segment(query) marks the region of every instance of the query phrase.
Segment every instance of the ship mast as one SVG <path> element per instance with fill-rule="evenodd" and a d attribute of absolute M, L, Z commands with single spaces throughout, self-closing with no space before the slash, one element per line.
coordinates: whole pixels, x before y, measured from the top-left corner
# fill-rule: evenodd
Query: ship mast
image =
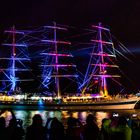
<path fill-rule="evenodd" d="M 52 57 L 52 63 L 50 64 L 46 64 L 46 63 L 42 65 L 40 65 L 44 67 L 44 71 L 46 71 L 47 68 L 51 68 L 52 71 L 52 67 L 54 71 L 50 73 L 51 72 L 45 73 L 47 74 L 42 75 L 43 81 L 42 83 L 46 83 L 45 82 L 50 80 L 51 78 L 55 78 L 55 93 L 58 98 L 61 98 L 60 80 L 62 78 L 68 78 L 77 77 L 78 75 L 74 74 L 76 75 L 68 74 L 61 74 L 60 71 L 62 69 L 70 67 L 76 67 L 76 65 L 72 64 L 63 64 L 59 62 L 60 56 L 62 59 L 62 57 L 66 59 L 68 58 L 66 57 L 73 57 L 73 55 L 67 53 L 63 53 L 60 51 L 58 51 L 58 47 L 62 47 L 59 45 L 71 45 L 71 42 L 65 41 L 63 41 L 57 40 L 57 30 L 60 30 L 67 31 L 67 28 L 64 28 L 56 25 L 55 21 L 53 25 L 54 26 L 45 26 L 46 29 L 52 29 L 53 31 L 53 39 L 49 40 L 50 39 L 43 39 L 42 42 L 53 45 L 54 46 L 54 50 L 51 52 L 44 52 L 40 54 L 43 55 L 47 58 L 48 56 Z M 45 86 L 47 87 L 46 84 Z M 54 62 L 53 60 L 54 58 Z"/>
<path fill-rule="evenodd" d="M 58 98 L 62 97 L 61 96 L 60 90 L 59 77 L 56 76 L 55 78 L 56 88 L 56 90 Z M 57 47 L 56 36 L 56 24 L 54 21 L 54 42 L 55 50 L 55 54 L 59 54 L 58 53 L 58 47 L 57 49 L 58 45 Z M 60 74 L 59 73 L 58 64 L 58 56 L 56 55 L 55 57 L 55 61 L 56 67 L 54 67 L 56 72 L 56 75 Z"/>
<path fill-rule="evenodd" d="M 105 75 L 106 70 L 105 72 L 105 66 L 101 65 L 100 64 L 100 69 L 99 73 L 102 74 L 101 77 L 100 91 L 99 92 L 100 94 L 104 94 L 104 96 L 108 96 L 108 92 L 106 82 L 106 77 L 102 76 Z M 98 27 L 99 37 L 99 44 L 100 52 L 98 53 L 103 54 L 104 54 L 103 46 L 102 41 L 102 34 L 101 23 L 99 23 L 99 29 Z M 105 60 L 104 62 L 104 57 L 105 56 L 101 55 L 101 64 L 104 64 Z"/>
<path fill-rule="evenodd" d="M 6 30 L 5 33 L 12 35 L 12 43 L 5 43 L 1 45 L 12 47 L 11 57 L 1 57 L 0 60 L 1 61 L 8 61 L 9 67 L 7 68 L 1 68 L 2 73 L 1 77 L 3 77 L 2 81 L 1 79 L 0 81 L 6 83 L 6 86 L 4 87 L 2 87 L 1 91 L 5 91 L 6 90 L 11 93 L 15 93 L 14 92 L 19 90 L 19 92 L 21 92 L 18 84 L 23 81 L 31 81 L 34 79 L 21 79 L 19 78 L 17 73 L 20 72 L 26 71 L 30 71 L 30 69 L 25 66 L 24 62 L 26 61 L 30 61 L 28 54 L 27 50 L 28 52 L 27 45 L 24 43 L 20 43 L 16 42 L 16 35 L 19 36 L 23 36 L 25 35 L 23 31 L 20 31 L 16 30 L 14 26 L 10 29 L 12 30 Z M 9 52 L 7 51 L 6 51 L 7 53 Z M 7 55 L 6 52 L 5 54 Z M 10 49 L 11 51 L 11 48 Z"/>
<path fill-rule="evenodd" d="M 15 59 L 16 55 L 15 44 L 15 28 L 14 25 L 12 29 L 13 33 L 12 34 L 13 38 L 12 45 L 13 43 L 12 52 L 12 57 L 11 55 L 12 59 L 12 63 L 11 76 L 12 82 L 11 91 L 13 92 L 15 90 L 16 84 L 15 69 Z"/>
<path fill-rule="evenodd" d="M 118 68 L 118 66 L 113 63 L 116 61 L 116 57 L 115 53 L 114 44 L 113 44 L 110 32 L 110 30 L 106 28 L 102 27 L 101 23 L 99 23 L 98 26 L 92 25 L 93 28 L 96 32 L 97 30 L 97 36 L 91 40 L 93 43 L 93 50 L 91 54 L 89 55 L 91 56 L 86 74 L 84 81 L 81 87 L 79 88 L 83 88 L 83 93 L 87 92 L 86 89 L 88 89 L 92 87 L 94 85 L 98 86 L 99 90 L 95 92 L 97 93 L 97 92 L 102 96 L 107 97 L 108 95 L 108 87 L 107 83 L 108 81 L 107 79 L 109 78 L 116 82 L 118 81 L 113 79 L 116 78 L 120 77 L 120 75 L 115 75 L 110 73 L 111 69 L 114 71 L 113 68 Z M 94 90 L 94 87 L 93 88 Z"/>
<path fill-rule="evenodd" d="M 92 55 L 100 56 L 99 57 L 99 63 L 97 64 L 93 64 L 91 65 L 99 67 L 99 72 L 98 74 L 94 74 L 91 76 L 98 77 L 99 79 L 99 85 L 100 83 L 99 91 L 100 95 L 102 95 L 106 97 L 108 96 L 107 79 L 108 78 L 120 77 L 119 75 L 115 75 L 107 74 L 108 68 L 118 68 L 118 66 L 113 64 L 109 64 L 112 62 L 106 61 L 108 60 L 106 59 L 111 60 L 111 57 L 116 57 L 114 49 L 114 46 L 112 41 L 110 37 L 107 42 L 105 39 L 104 41 L 103 37 L 103 33 L 104 31 L 108 32 L 109 36 L 110 34 L 110 30 L 106 28 L 102 27 L 101 23 L 99 23 L 98 26 L 94 26 L 94 25 L 91 27 L 96 28 L 97 28 L 98 32 L 98 39 L 96 40 L 90 40 L 96 43 L 98 43 L 99 50 L 98 53 L 93 53 Z M 107 50 L 111 49 L 110 50 L 110 51 Z"/>

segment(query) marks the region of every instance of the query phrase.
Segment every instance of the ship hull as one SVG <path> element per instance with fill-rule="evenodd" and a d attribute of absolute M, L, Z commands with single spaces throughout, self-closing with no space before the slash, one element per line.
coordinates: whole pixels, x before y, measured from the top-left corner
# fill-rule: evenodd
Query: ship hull
<path fill-rule="evenodd" d="M 92 103 L 58 103 L 60 104 L 56 103 L 47 103 L 39 104 L 37 101 L 36 103 L 30 102 L 1 102 L 0 105 L 0 109 L 5 108 L 23 109 L 40 109 L 57 110 L 113 110 L 122 109 L 120 110 L 125 109 L 125 110 L 128 109 L 135 109 L 136 103 L 139 101 L 137 100 L 132 100 L 134 101 L 117 102 L 106 102 L 102 103 L 104 102 Z"/>

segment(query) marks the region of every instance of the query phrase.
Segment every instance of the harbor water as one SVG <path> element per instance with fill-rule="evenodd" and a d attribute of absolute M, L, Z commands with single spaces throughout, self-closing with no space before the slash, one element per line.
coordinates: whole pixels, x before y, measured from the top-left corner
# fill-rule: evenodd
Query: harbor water
<path fill-rule="evenodd" d="M 48 118 L 51 118 L 56 117 L 61 121 L 63 122 L 64 126 L 66 126 L 68 117 L 71 116 L 78 118 L 84 125 L 87 115 L 90 113 L 94 114 L 94 115 L 96 118 L 98 126 L 101 127 L 101 122 L 103 118 L 116 117 L 120 116 L 124 116 L 128 118 L 126 119 L 135 119 L 139 120 L 140 118 L 140 109 L 130 110 L 96 110 L 81 110 L 79 109 L 78 111 L 72 110 L 46 110 L 38 109 L 34 110 L 30 109 L 31 110 L 23 109 L 12 109 L 12 110 L 15 115 L 17 119 L 21 119 L 23 122 L 23 127 L 25 128 L 29 126 L 32 122 L 32 117 L 36 114 L 41 114 L 43 121 L 44 126 Z M 9 111 L 8 110 L 1 114 L 1 116 L 5 117 L 6 121 L 6 125 L 8 126 L 9 120 L 12 118 L 11 111 Z"/>

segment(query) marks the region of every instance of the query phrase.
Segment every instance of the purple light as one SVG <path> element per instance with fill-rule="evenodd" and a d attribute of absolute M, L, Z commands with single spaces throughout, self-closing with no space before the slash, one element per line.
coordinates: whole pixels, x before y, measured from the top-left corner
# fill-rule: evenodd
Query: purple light
<path fill-rule="evenodd" d="M 105 78 L 103 77 L 107 78 L 118 77 L 120 77 L 120 75 L 107 75 L 103 74 L 105 75 L 91 75 L 93 76 L 98 77 L 102 77 Z"/>
<path fill-rule="evenodd" d="M 103 56 L 116 57 L 115 55 L 104 53 L 91 53 L 92 55 Z"/>
<path fill-rule="evenodd" d="M 111 31 L 109 29 L 99 26 L 92 25 L 92 27 L 104 30 L 109 31 Z"/>
<path fill-rule="evenodd" d="M 119 67 L 117 65 L 113 65 L 103 64 L 91 64 L 91 65 L 103 67 Z"/>
<path fill-rule="evenodd" d="M 21 31 L 15 31 L 17 30 L 11 31 L 13 30 L 7 31 L 9 30 L 3 32 L 8 33 L 12 33 L 13 35 L 13 32 L 17 34 L 23 34 L 24 36 L 25 33 Z"/>
<path fill-rule="evenodd" d="M 44 28 L 49 28 L 53 29 L 66 30 L 67 32 L 67 28 L 65 28 L 54 26 L 44 26 Z"/>
<path fill-rule="evenodd" d="M 76 67 L 76 65 L 71 65 L 67 64 L 69 65 L 61 64 L 52 64 L 48 65 L 40 65 L 42 66 L 53 67 L 51 66 L 56 67 Z"/>
<path fill-rule="evenodd" d="M 40 54 L 44 55 L 57 56 L 72 57 L 74 56 L 70 54 L 63 54 L 51 53 L 42 53 Z"/>
<path fill-rule="evenodd" d="M 94 40 L 92 39 L 91 41 L 104 44 L 108 44 L 113 45 L 113 43 L 111 42 L 109 42 L 101 40 Z"/>
<path fill-rule="evenodd" d="M 71 45 L 71 42 L 61 41 L 49 40 L 42 40 L 40 41 L 49 43 L 60 44 L 66 44 Z"/>

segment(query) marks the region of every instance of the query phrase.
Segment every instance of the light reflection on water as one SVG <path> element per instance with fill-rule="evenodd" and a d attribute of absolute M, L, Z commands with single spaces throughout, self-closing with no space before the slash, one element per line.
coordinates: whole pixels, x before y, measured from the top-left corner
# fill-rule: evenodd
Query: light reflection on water
<path fill-rule="evenodd" d="M 72 116 L 76 118 L 80 118 L 78 119 L 84 124 L 86 120 L 87 115 L 90 113 L 94 114 L 95 118 L 96 116 L 97 123 L 99 127 L 101 126 L 101 122 L 103 118 L 108 118 L 111 114 L 116 113 L 118 113 L 120 115 L 124 115 L 128 117 L 131 117 L 133 113 L 137 114 L 137 117 L 140 117 L 140 110 L 127 110 L 111 111 L 61 111 L 56 111 L 36 110 L 13 110 L 14 113 L 17 119 L 19 119 L 23 120 L 23 127 L 25 128 L 31 124 L 32 122 L 32 118 L 35 114 L 39 114 L 41 115 L 43 120 L 43 124 L 45 125 L 47 118 L 51 118 L 56 117 L 61 121 L 62 121 L 65 126 L 67 122 L 67 118 L 70 116 Z M 10 120 L 12 116 L 10 112 L 8 111 L 7 111 L 0 116 L 4 116 L 6 119 L 6 123 L 8 126 L 9 120 Z"/>

